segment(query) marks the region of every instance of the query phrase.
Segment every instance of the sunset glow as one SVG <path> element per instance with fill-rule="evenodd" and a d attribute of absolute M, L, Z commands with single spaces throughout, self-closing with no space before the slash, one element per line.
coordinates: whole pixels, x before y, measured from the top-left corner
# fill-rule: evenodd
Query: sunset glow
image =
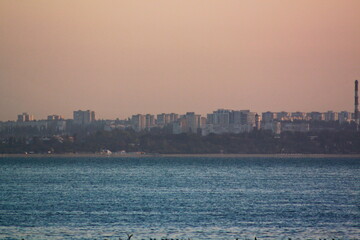
<path fill-rule="evenodd" d="M 95 1 L 91 0 L 67 1 L 22 1 L 2 0 L 0 6 L 0 120 L 14 120 L 19 113 L 27 111 L 40 118 L 52 114 L 60 114 L 70 118 L 75 109 L 94 109 L 100 118 L 123 118 L 139 113 L 183 112 L 192 111 L 202 114 L 208 113 L 218 108 L 247 109 L 258 112 L 267 111 L 353 111 L 353 81 L 360 78 L 360 0 L 316 0 L 294 1 L 226 0 L 222 1 L 208 0 L 184 1 L 177 0 L 139 1 Z"/>

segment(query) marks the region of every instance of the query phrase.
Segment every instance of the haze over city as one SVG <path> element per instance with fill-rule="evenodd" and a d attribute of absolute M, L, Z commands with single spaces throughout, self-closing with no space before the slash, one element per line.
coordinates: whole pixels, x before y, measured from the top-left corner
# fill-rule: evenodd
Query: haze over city
<path fill-rule="evenodd" d="M 203 114 L 218 108 L 247 109 L 258 112 L 271 111 L 353 111 L 353 81 L 360 78 L 360 1 L 354 0 L 258 1 L 214 1 L 210 0 L 194 1 L 167 0 L 151 1 L 94 1 L 90 0 L 68 1 L 0 1 L 0 121 L 14 120 L 20 112 L 30 112 L 38 118 L 44 118 L 50 114 L 60 114 L 70 118 L 75 109 L 94 109 L 99 118 L 124 118 L 139 113 L 183 112 L 192 111 Z"/>

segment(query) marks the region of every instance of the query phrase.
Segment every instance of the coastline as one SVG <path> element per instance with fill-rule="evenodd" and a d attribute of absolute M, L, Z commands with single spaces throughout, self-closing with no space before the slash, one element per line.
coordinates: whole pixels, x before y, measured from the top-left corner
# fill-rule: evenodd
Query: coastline
<path fill-rule="evenodd" d="M 297 154 L 143 154 L 137 153 L 115 154 L 117 153 L 106 155 L 108 154 L 92 153 L 65 153 L 63 154 L 0 154 L 0 158 L 33 158 L 52 157 L 56 158 L 60 157 L 85 158 L 83 157 L 92 158 L 123 158 L 154 157 L 168 157 L 182 158 L 186 157 L 199 158 L 358 158 L 360 161 L 360 154 Z"/>

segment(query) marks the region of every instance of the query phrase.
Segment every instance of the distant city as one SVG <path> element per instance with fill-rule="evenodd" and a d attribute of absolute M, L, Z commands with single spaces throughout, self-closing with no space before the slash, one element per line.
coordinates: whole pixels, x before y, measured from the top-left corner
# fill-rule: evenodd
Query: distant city
<path fill-rule="evenodd" d="M 322 112 L 272 112 L 268 111 L 260 114 L 247 110 L 218 109 L 209 114 L 205 117 L 193 112 L 188 112 L 184 114 L 170 113 L 163 113 L 155 115 L 151 114 L 137 114 L 122 120 L 118 119 L 114 120 L 96 120 L 95 111 L 87 110 L 81 110 L 73 111 L 73 119 L 66 119 L 60 115 L 49 115 L 46 119 L 40 120 L 36 120 L 32 114 L 24 113 L 17 115 L 17 121 L 0 122 L 0 131 L 10 133 L 11 129 L 28 127 L 38 129 L 46 132 L 47 130 L 61 134 L 71 133 L 74 127 L 95 127 L 107 131 L 111 131 L 115 129 L 132 129 L 137 132 L 144 131 L 150 131 L 154 128 L 169 128 L 173 134 L 190 133 L 200 134 L 204 136 L 211 134 L 238 133 L 250 132 L 254 130 L 267 130 L 277 134 L 285 131 L 296 132 L 308 132 L 311 130 L 322 130 L 321 122 L 337 122 L 339 126 L 347 124 L 356 123 L 356 113 L 352 113 L 347 111 L 336 112 L 332 111 Z"/>
<path fill-rule="evenodd" d="M 95 111 L 89 110 L 74 110 L 72 119 L 66 119 L 60 115 L 49 115 L 47 119 L 37 120 L 32 114 L 26 113 L 19 114 L 16 121 L 0 122 L 0 153 L 65 153 L 110 151 L 119 152 L 174 153 L 340 153 L 347 154 L 360 152 L 358 97 L 358 81 L 355 81 L 355 95 L 354 112 L 345 111 L 337 112 L 333 111 L 321 112 L 273 112 L 267 111 L 260 114 L 247 110 L 218 109 L 204 116 L 191 111 L 184 114 L 171 113 L 149 114 L 137 114 L 125 119 L 103 120 L 97 120 Z"/>

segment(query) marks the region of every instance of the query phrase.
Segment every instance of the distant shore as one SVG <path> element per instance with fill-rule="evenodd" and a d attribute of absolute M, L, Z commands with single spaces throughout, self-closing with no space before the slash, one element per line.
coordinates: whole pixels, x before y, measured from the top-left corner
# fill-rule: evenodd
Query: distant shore
<path fill-rule="evenodd" d="M 89 153 L 65 153 L 63 154 L 0 154 L 0 158 L 15 157 L 31 158 L 50 157 L 87 157 L 91 158 L 95 157 L 112 158 L 120 158 L 143 157 L 175 157 L 179 158 L 184 157 L 194 157 L 199 158 L 203 157 L 210 158 L 360 158 L 360 154 L 154 154 L 148 153 L 142 154 L 138 153 L 134 153 L 116 154 L 118 153 L 111 154 Z"/>

